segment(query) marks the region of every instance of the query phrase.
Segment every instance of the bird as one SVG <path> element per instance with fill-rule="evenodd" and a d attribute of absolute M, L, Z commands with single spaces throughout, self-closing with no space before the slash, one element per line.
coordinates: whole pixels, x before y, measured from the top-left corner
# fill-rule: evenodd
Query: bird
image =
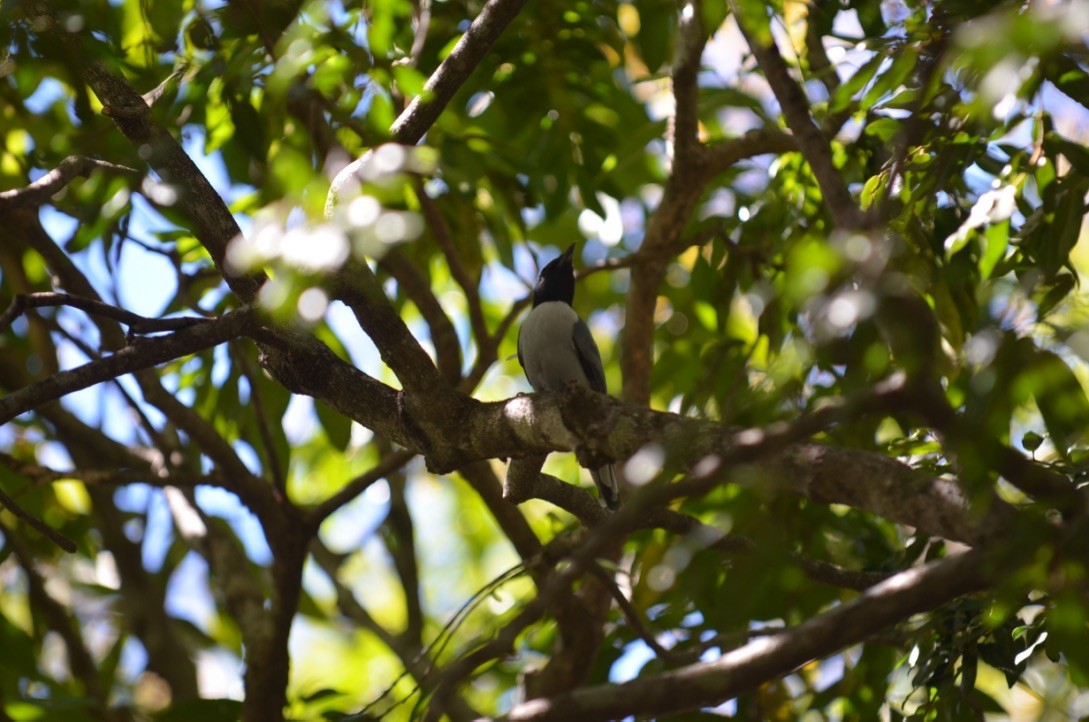
<path fill-rule="evenodd" d="M 571 381 L 600 393 L 608 393 L 600 353 L 588 327 L 572 307 L 575 284 L 573 258 L 576 244 L 572 244 L 567 250 L 542 268 L 533 291 L 533 307 L 518 331 L 518 359 L 534 392 L 562 392 Z M 616 510 L 620 505 L 618 481 L 612 464 L 589 470 L 602 499 L 609 510 Z"/>

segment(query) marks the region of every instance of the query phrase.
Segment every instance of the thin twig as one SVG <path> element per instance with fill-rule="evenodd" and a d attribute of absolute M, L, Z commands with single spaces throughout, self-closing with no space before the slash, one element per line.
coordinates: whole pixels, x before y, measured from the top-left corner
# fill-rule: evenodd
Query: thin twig
<path fill-rule="evenodd" d="M 0 317 L 0 331 L 4 330 L 20 315 L 29 309 L 64 306 L 80 309 L 90 314 L 110 318 L 128 326 L 131 333 L 140 334 L 175 331 L 189 328 L 210 321 L 206 318 L 196 317 L 162 318 L 155 319 L 142 316 L 102 301 L 59 292 L 39 292 L 35 293 L 16 295 L 9 306 Z"/>
<path fill-rule="evenodd" d="M 382 459 L 373 467 L 363 474 L 354 478 L 332 496 L 311 509 L 305 515 L 306 523 L 313 526 L 318 525 L 333 513 L 352 500 L 370 486 L 403 466 L 416 456 L 415 452 L 403 449 L 392 452 Z"/>
<path fill-rule="evenodd" d="M 470 326 L 478 343 L 489 336 L 481 304 L 477 280 L 472 279 L 458 252 L 449 229 L 435 201 L 427 195 L 421 181 L 417 179 L 416 192 L 423 215 L 435 238 L 447 262 L 451 275 L 462 290 L 466 298 L 469 314 Z"/>
<path fill-rule="evenodd" d="M 73 553 L 77 550 L 76 544 L 66 536 L 48 526 L 45 522 L 39 519 L 22 508 L 11 496 L 0 490 L 0 504 L 17 517 L 36 530 L 66 552 Z"/>
<path fill-rule="evenodd" d="M 272 435 L 270 425 L 273 421 L 265 411 L 266 407 L 263 401 L 263 397 L 256 379 L 256 375 L 246 356 L 245 350 L 237 348 L 236 344 L 230 343 L 228 347 L 229 352 L 241 369 L 243 376 L 247 379 L 259 436 L 268 458 L 272 482 L 276 489 L 286 498 L 286 475 L 282 467 Z"/>
<path fill-rule="evenodd" d="M 21 461 L 10 455 L 0 452 L 0 463 L 18 475 L 27 478 L 37 485 L 72 479 L 77 480 L 87 486 L 100 486 L 109 487 L 137 483 L 143 483 L 160 488 L 170 486 L 181 488 L 189 488 L 197 486 L 213 486 L 226 488 L 225 481 L 221 474 L 215 472 L 197 476 L 183 475 L 174 470 L 167 476 L 159 476 L 146 469 L 130 469 L 108 468 L 89 469 L 81 468 L 62 470 Z"/>
<path fill-rule="evenodd" d="M 888 176 L 878 202 L 874 204 L 873 216 L 879 222 L 885 222 L 891 213 L 892 203 L 894 199 L 893 190 L 898 180 L 904 173 L 911 150 L 921 143 L 927 130 L 933 127 L 926 113 L 929 102 L 930 87 L 943 64 L 944 56 L 950 34 L 947 30 L 938 36 L 929 56 L 923 61 L 919 74 L 919 83 L 918 94 L 904 123 L 904 130 L 897 142 L 898 146 L 893 162 L 889 169 Z"/>
<path fill-rule="evenodd" d="M 415 24 L 413 42 L 409 54 L 409 59 L 412 66 L 417 68 L 426 43 L 431 21 L 431 0 L 418 0 L 414 3 L 415 17 Z"/>
<path fill-rule="evenodd" d="M 66 158 L 54 169 L 48 172 L 36 181 L 23 188 L 0 191 L 0 208 L 18 206 L 33 207 L 40 206 L 78 177 L 86 177 L 96 168 L 136 176 L 139 172 L 129 167 L 87 157 L 73 155 Z"/>
<path fill-rule="evenodd" d="M 244 334 L 251 322 L 251 314 L 244 310 L 230 313 L 213 321 L 204 321 L 198 326 L 193 326 L 165 336 L 141 340 L 107 357 L 95 360 L 76 368 L 60 372 L 22 388 L 0 399 L 0 423 L 6 423 L 20 414 L 63 396 L 128 373 L 155 366 L 211 347 Z"/>
<path fill-rule="evenodd" d="M 620 589 L 612 575 L 599 563 L 595 563 L 590 568 L 590 572 L 610 593 L 628 624 L 644 642 L 659 658 L 669 662 L 678 661 L 671 651 L 661 645 L 641 617 L 639 613 Z"/>

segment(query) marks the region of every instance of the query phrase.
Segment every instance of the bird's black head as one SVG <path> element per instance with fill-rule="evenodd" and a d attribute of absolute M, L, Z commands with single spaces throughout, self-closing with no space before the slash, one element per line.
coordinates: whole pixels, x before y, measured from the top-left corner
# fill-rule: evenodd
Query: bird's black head
<path fill-rule="evenodd" d="M 540 272 L 533 294 L 533 306 L 535 307 L 542 303 L 553 301 L 561 301 L 571 305 L 574 297 L 574 286 L 575 282 L 573 265 L 574 243 L 563 254 L 546 264 Z"/>

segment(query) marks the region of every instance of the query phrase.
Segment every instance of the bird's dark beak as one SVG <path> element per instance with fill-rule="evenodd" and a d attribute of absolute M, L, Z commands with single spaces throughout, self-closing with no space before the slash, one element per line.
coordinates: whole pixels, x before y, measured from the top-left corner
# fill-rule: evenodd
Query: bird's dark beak
<path fill-rule="evenodd" d="M 568 263 L 573 264 L 573 258 L 576 244 L 572 243 L 561 256 Z"/>

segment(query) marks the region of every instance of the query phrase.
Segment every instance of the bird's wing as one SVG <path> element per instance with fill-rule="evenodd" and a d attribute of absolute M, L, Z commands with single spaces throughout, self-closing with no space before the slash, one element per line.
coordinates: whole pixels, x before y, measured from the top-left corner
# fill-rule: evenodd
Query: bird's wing
<path fill-rule="evenodd" d="M 580 365 L 589 383 L 591 389 L 600 393 L 607 393 L 606 384 L 601 357 L 599 351 L 588 327 L 584 321 L 578 319 L 573 328 L 573 338 L 576 354 Z"/>

